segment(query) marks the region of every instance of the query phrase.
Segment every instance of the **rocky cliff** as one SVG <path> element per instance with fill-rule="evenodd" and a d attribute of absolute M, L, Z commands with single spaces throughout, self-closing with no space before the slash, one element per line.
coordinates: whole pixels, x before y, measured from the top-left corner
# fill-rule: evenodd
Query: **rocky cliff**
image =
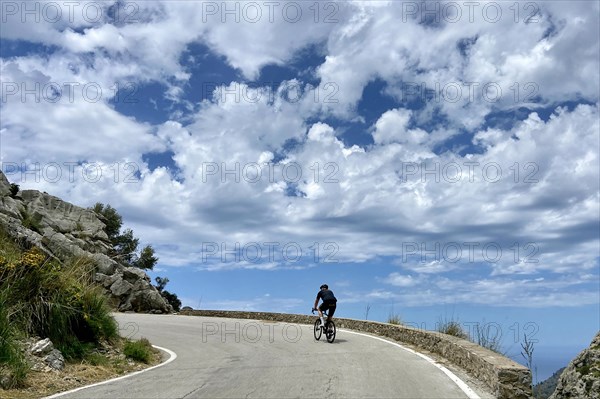
<path fill-rule="evenodd" d="M 591 343 L 590 347 L 584 350 L 570 362 L 568 366 L 561 375 L 555 391 L 549 399 L 575 398 L 588 399 L 600 399 L 600 333 L 599 331 Z"/>
<path fill-rule="evenodd" d="M 104 229 L 105 225 L 93 211 L 81 208 L 48 194 L 33 190 L 24 190 L 11 197 L 10 183 L 0 170 L 0 226 L 16 239 L 39 247 L 50 255 L 62 260 L 75 256 L 84 256 L 94 259 L 96 266 L 95 281 L 104 287 L 112 305 L 120 311 L 130 311 L 160 313 L 172 313 L 172 308 L 151 283 L 150 279 L 141 269 L 123 266 L 109 257 L 110 243 Z"/>

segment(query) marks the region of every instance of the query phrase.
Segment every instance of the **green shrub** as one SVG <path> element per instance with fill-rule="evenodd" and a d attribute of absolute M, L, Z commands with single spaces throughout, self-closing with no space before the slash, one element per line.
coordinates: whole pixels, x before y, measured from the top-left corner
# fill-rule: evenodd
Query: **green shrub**
<path fill-rule="evenodd" d="M 18 193 L 20 189 L 20 186 L 17 184 L 14 183 L 10 184 L 10 197 L 15 198 Z"/>
<path fill-rule="evenodd" d="M 43 330 L 59 348 L 66 348 L 69 358 L 81 358 L 92 345 L 85 344 L 95 344 L 102 340 L 113 341 L 118 335 L 118 328 L 104 297 L 99 288 L 92 284 L 93 265 L 87 258 L 75 258 L 63 266 L 60 273 L 51 281 L 46 281 L 46 286 L 52 289 L 53 293 L 49 295 L 49 300 L 39 303 L 42 313 L 49 313 L 50 319 L 40 324 L 35 330 Z M 74 341 L 79 341 L 81 345 Z M 41 321 L 45 319 L 37 319 Z"/>
<path fill-rule="evenodd" d="M 105 297 L 98 288 L 95 288 L 86 290 L 81 299 L 83 314 L 84 319 L 92 331 L 94 340 L 97 341 L 104 339 L 110 341 L 114 341 L 118 336 L 118 327 L 116 322 L 110 313 L 111 311 L 108 305 Z"/>
<path fill-rule="evenodd" d="M 88 362 L 90 364 L 94 366 L 105 366 L 109 365 L 110 361 L 106 356 L 101 354 L 97 352 L 91 352 L 86 355 L 84 360 Z"/>
<path fill-rule="evenodd" d="M 104 230 L 113 246 L 110 254 L 113 259 L 124 265 L 139 268 L 143 270 L 152 270 L 159 260 L 155 255 L 155 250 L 150 244 L 138 251 L 139 242 L 139 238 L 135 237 L 132 229 L 128 228 L 121 231 L 123 223 L 122 217 L 117 210 L 109 205 L 105 205 L 102 203 L 96 203 L 90 210 L 96 213 L 105 225 Z"/>
<path fill-rule="evenodd" d="M 388 317 L 387 323 L 397 325 L 401 325 L 403 324 L 401 318 L 398 314 L 391 313 Z"/>
<path fill-rule="evenodd" d="M 6 292 L 2 305 L 11 312 L 7 315 L 7 323 L 24 334 L 50 338 L 56 347 L 62 352 L 66 359 L 81 359 L 101 340 L 113 341 L 118 335 L 118 329 L 105 298 L 100 290 L 93 282 L 94 263 L 88 258 L 74 258 L 62 264 L 53 259 L 48 259 L 47 255 L 35 247 L 27 250 L 12 242 L 6 233 L 0 231 L 0 292 Z"/>
<path fill-rule="evenodd" d="M 59 345 L 55 345 L 59 351 L 63 354 L 64 358 L 68 361 L 78 361 L 84 358 L 89 355 L 95 347 L 95 343 L 86 342 L 82 342 L 72 336 L 68 339 L 62 340 Z"/>
<path fill-rule="evenodd" d="M 179 299 L 177 295 L 166 290 L 165 289 L 166 285 L 168 284 L 169 280 L 168 278 L 156 277 L 155 280 L 158 285 L 155 286 L 163 298 L 173 307 L 174 311 L 179 312 L 181 308 L 182 303 Z"/>
<path fill-rule="evenodd" d="M 457 319 L 455 321 L 453 317 L 449 320 L 446 318 L 442 320 L 440 317 L 440 320 L 437 325 L 437 330 L 438 332 L 454 336 L 459 338 L 466 339 L 468 338 L 468 334 L 464 330 Z"/>
<path fill-rule="evenodd" d="M 172 306 L 175 312 L 179 312 L 183 303 L 181 301 L 176 294 L 170 292 L 166 290 L 161 292 L 161 294 L 166 301 Z"/>
<path fill-rule="evenodd" d="M 139 361 L 146 363 L 149 363 L 153 350 L 153 349 L 150 343 L 146 338 L 143 338 L 138 341 L 126 341 L 124 348 L 124 354 L 128 357 L 134 360 Z"/>
<path fill-rule="evenodd" d="M 105 224 L 105 231 L 111 241 L 118 236 L 122 225 L 122 218 L 115 209 L 109 205 L 105 205 L 101 203 L 96 203 L 93 208 L 89 208 L 96 213 Z"/>
<path fill-rule="evenodd" d="M 133 265 L 143 270 L 152 270 L 158 261 L 158 258 L 154 256 L 155 252 L 151 245 L 147 245 L 141 250 L 139 258 L 135 261 Z"/>
<path fill-rule="evenodd" d="M 8 291 L 4 289 L 0 291 L 0 383 L 2 383 L 2 388 L 8 389 L 21 387 L 25 381 L 29 368 L 23 354 L 19 348 L 17 337 L 18 331 L 10 324 L 9 317 L 10 309 L 8 308 L 6 298 Z"/>

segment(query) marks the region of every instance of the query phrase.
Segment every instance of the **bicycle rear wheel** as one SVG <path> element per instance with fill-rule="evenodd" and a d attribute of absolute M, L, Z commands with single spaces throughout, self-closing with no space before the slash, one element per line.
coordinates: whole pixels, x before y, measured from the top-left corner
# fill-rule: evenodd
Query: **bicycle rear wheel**
<path fill-rule="evenodd" d="M 331 343 L 333 343 L 335 339 L 336 335 L 336 327 L 334 322 L 333 321 L 329 321 L 329 322 L 327 325 L 326 337 L 328 342 Z"/>
<path fill-rule="evenodd" d="M 322 333 L 321 325 L 321 321 L 318 317 L 314 324 L 314 336 L 316 340 L 320 340 Z"/>

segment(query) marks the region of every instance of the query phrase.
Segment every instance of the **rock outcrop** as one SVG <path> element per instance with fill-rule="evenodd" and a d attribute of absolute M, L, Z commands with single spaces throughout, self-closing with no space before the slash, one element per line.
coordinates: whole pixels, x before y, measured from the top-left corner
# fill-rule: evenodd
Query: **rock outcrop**
<path fill-rule="evenodd" d="M 59 371 L 64 369 L 65 365 L 65 360 L 62 354 L 59 350 L 55 349 L 53 343 L 48 338 L 29 344 L 24 344 L 29 347 L 25 353 L 31 368 L 37 371 L 47 371 L 55 370 Z"/>
<path fill-rule="evenodd" d="M 46 355 L 51 352 L 54 348 L 53 344 L 49 338 L 46 338 L 46 339 L 36 342 L 31 349 L 31 353 L 36 356 L 39 356 Z"/>
<path fill-rule="evenodd" d="M 14 196 L 10 195 L 10 184 L 5 175 L 0 171 L 0 226 L 16 239 L 39 247 L 48 254 L 61 260 L 82 256 L 93 259 L 96 268 L 95 281 L 104 287 L 112 305 L 120 311 L 129 311 L 159 313 L 171 313 L 173 309 L 152 284 L 149 277 L 140 269 L 124 266 L 109 257 L 111 246 L 104 229 L 105 225 L 93 211 L 76 206 L 51 195 L 34 190 L 24 190 Z"/>
<path fill-rule="evenodd" d="M 555 391 L 549 399 L 575 398 L 588 399 L 600 399 L 600 331 L 594 338 L 589 348 L 584 350 L 570 362 L 568 366 L 561 375 Z"/>

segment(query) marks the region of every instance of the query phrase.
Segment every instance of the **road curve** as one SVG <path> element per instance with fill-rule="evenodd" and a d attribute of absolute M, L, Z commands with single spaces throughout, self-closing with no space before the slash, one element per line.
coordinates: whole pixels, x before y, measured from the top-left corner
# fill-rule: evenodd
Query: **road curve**
<path fill-rule="evenodd" d="M 154 344 L 171 350 L 177 354 L 175 361 L 158 368 L 127 378 L 60 396 L 62 398 L 145 398 L 323 398 L 433 398 L 448 399 L 469 397 L 441 370 L 415 354 L 377 339 L 340 330 L 334 343 L 329 345 L 325 340 L 315 341 L 311 326 L 273 322 L 169 315 L 117 314 L 116 318 L 122 335 L 135 339 L 146 337 Z"/>

